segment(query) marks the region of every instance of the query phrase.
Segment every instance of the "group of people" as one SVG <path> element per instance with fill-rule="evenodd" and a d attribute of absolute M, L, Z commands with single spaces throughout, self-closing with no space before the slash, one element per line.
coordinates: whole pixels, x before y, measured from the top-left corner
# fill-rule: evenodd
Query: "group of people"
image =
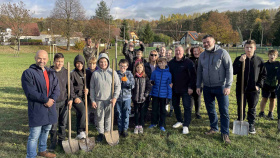
<path fill-rule="evenodd" d="M 97 46 L 92 47 L 91 38 L 86 38 L 86 46 L 83 51 L 83 55 L 77 55 L 74 60 L 74 69 L 71 73 L 69 84 L 67 78 L 68 70 L 64 68 L 64 57 L 62 53 L 57 53 L 54 57 L 54 64 L 51 68 L 46 67 L 48 60 L 48 53 L 42 49 L 37 52 L 35 58 L 36 64 L 32 64 L 22 75 L 22 86 L 28 101 L 28 112 L 30 132 L 27 145 L 27 157 L 36 157 L 37 155 L 45 157 L 56 157 L 54 153 L 47 151 L 47 139 L 50 131 L 51 137 L 51 144 L 48 151 L 54 151 L 57 145 L 61 145 L 66 136 L 65 131 L 67 123 L 68 109 L 74 107 L 76 112 L 76 118 L 77 139 L 86 139 L 85 124 L 86 117 L 93 116 L 95 125 L 99 134 L 95 140 L 100 143 L 104 137 L 104 133 L 111 130 L 111 113 L 113 106 L 116 110 L 119 134 L 124 137 L 128 137 L 129 119 L 131 111 L 131 102 L 133 103 L 134 115 L 134 134 L 142 134 L 144 130 L 145 119 L 150 103 L 152 103 L 152 116 L 149 128 L 154 128 L 158 126 L 161 131 L 166 132 L 165 120 L 167 115 L 166 106 L 170 104 L 170 116 L 174 108 L 177 121 L 172 128 L 182 127 L 182 134 L 188 134 L 191 121 L 191 111 L 194 104 L 196 118 L 200 120 L 201 95 L 203 91 L 205 104 L 210 122 L 210 129 L 204 133 L 210 136 L 218 132 L 218 118 L 215 106 L 215 98 L 217 99 L 219 108 L 221 128 L 221 135 L 224 142 L 230 144 L 229 133 L 229 98 L 230 90 L 233 80 L 233 75 L 237 75 L 236 92 L 238 111 L 241 103 L 242 62 L 245 62 L 244 88 L 244 105 L 248 104 L 247 118 L 249 123 L 249 132 L 252 134 L 256 133 L 255 126 L 256 108 L 259 98 L 260 89 L 262 88 L 262 98 L 260 116 L 264 116 L 264 109 L 266 102 L 270 97 L 270 112 L 268 116 L 273 119 L 272 114 L 275 102 L 274 98 L 279 96 L 278 103 L 280 99 L 280 95 L 276 95 L 277 79 L 280 80 L 280 70 L 277 74 L 279 62 L 275 61 L 279 53 L 275 50 L 268 51 L 269 61 L 265 63 L 262 59 L 255 54 L 256 44 L 253 40 L 248 40 L 245 44 L 245 54 L 237 57 L 233 64 L 228 52 L 216 44 L 213 36 L 205 35 L 202 40 L 204 48 L 197 46 L 191 48 L 189 58 L 185 55 L 183 47 L 178 45 L 175 49 L 175 57 L 172 57 L 172 49 L 166 50 L 165 46 L 157 50 L 153 50 L 149 53 L 148 62 L 142 57 L 145 47 L 141 41 L 139 50 L 134 48 L 134 44 L 125 41 L 123 51 L 125 58 L 119 61 L 119 71 L 113 71 L 110 67 L 110 61 L 108 55 L 101 52 L 98 57 Z M 85 96 L 89 96 L 87 101 L 90 105 L 88 116 L 85 112 Z M 181 97 L 185 115 L 182 116 L 180 104 Z M 70 98 L 67 98 L 68 94 L 67 88 L 70 83 Z M 238 112 L 238 119 L 243 120 L 245 115 L 241 118 Z M 112 85 L 115 89 L 112 95 Z M 114 80 L 111 79 L 114 72 Z M 244 114 L 246 106 L 243 107 Z M 36 151 L 38 142 L 38 153 Z M 278 118 L 280 113 L 278 109 Z"/>

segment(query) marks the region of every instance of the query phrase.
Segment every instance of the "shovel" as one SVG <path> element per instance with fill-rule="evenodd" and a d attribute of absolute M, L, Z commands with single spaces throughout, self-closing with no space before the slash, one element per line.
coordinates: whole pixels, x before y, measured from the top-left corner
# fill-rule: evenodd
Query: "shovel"
<path fill-rule="evenodd" d="M 68 125 L 69 129 L 68 130 L 68 140 L 64 141 L 62 141 L 62 145 L 65 152 L 65 153 L 69 154 L 70 153 L 74 153 L 78 151 L 79 149 L 78 141 L 74 139 L 72 141 L 71 136 L 71 110 L 69 107 L 68 112 L 69 120 Z M 69 61 L 67 66 L 68 70 L 68 100 L 70 100 L 70 65 Z"/>
<path fill-rule="evenodd" d="M 119 135 L 118 130 L 114 131 L 113 131 L 114 115 L 114 108 L 112 104 L 111 105 L 111 130 L 109 132 L 105 132 L 105 136 L 106 140 L 109 145 L 114 146 L 118 144 L 119 142 Z M 113 65 L 112 68 L 112 97 L 113 99 L 114 89 L 114 60 L 113 58 L 112 65 Z"/>
<path fill-rule="evenodd" d="M 233 122 L 233 134 L 240 135 L 248 135 L 249 131 L 249 123 L 244 121 L 243 120 L 243 112 L 244 96 L 244 77 L 245 65 L 245 61 L 243 61 L 242 66 L 242 75 L 241 92 L 241 105 L 240 110 L 241 108 L 240 113 L 240 120 L 237 120 Z"/>
<path fill-rule="evenodd" d="M 85 113 L 86 117 L 86 138 L 84 139 L 79 140 L 79 144 L 81 149 L 87 152 L 91 151 L 94 148 L 95 144 L 95 138 L 93 137 L 88 137 L 88 110 L 87 95 L 85 95 L 85 111 L 86 115 Z M 86 71 L 84 67 L 84 89 L 86 89 Z"/>

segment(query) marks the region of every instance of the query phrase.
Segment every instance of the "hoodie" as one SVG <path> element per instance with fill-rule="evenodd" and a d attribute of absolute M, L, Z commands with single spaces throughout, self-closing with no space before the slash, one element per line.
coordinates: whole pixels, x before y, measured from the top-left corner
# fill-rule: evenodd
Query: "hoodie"
<path fill-rule="evenodd" d="M 225 86 L 225 88 L 230 88 L 232 84 L 233 80 L 233 71 L 232 62 L 229 53 L 225 50 L 221 48 L 217 45 L 215 45 L 214 49 L 210 51 L 206 50 L 200 54 L 197 71 L 197 79 L 196 86 L 197 88 L 201 88 L 202 81 L 204 86 L 210 87 Z"/>
<path fill-rule="evenodd" d="M 120 80 L 116 71 L 114 71 L 114 93 L 112 98 L 112 70 L 109 66 L 110 64 L 109 59 L 107 54 L 103 53 L 99 55 L 99 57 L 97 61 L 97 65 L 98 69 L 97 70 L 93 72 L 90 83 L 90 98 L 92 102 L 109 100 L 113 98 L 118 98 L 120 93 L 121 87 L 121 85 Z M 108 64 L 107 68 L 104 70 L 100 68 L 99 64 L 99 60 L 101 59 L 104 58 L 107 60 Z"/>
<path fill-rule="evenodd" d="M 83 71 L 84 70 L 80 71 L 76 68 L 76 64 L 77 62 L 81 62 L 83 65 L 84 67 L 85 61 L 82 55 L 77 55 L 74 60 L 74 64 L 75 68 L 71 73 L 71 75 L 70 75 L 72 83 L 73 83 L 74 91 L 73 99 L 80 98 L 81 100 L 84 99 L 84 94 L 83 89 L 84 91 L 84 85 L 86 84 L 84 80 L 84 75 Z"/>

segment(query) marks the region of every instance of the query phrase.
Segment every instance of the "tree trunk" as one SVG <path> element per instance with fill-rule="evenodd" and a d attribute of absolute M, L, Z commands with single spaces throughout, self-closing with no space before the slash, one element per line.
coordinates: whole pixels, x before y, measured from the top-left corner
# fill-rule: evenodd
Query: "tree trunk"
<path fill-rule="evenodd" d="M 70 49 L 70 37 L 67 37 L 67 51 L 71 50 Z"/>
<path fill-rule="evenodd" d="M 20 51 L 20 37 L 18 37 L 18 51 Z"/>

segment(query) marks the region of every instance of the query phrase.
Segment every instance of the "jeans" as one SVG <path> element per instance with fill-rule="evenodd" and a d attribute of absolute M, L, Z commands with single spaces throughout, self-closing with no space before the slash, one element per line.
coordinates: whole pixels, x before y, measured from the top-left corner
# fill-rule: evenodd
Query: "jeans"
<path fill-rule="evenodd" d="M 224 88 L 224 86 L 214 87 L 210 87 L 204 86 L 203 89 L 204 99 L 210 122 L 210 127 L 215 130 L 218 131 L 218 118 L 215 107 L 215 97 L 217 98 L 219 109 L 220 115 L 221 129 L 221 133 L 224 134 L 229 134 L 229 108 L 228 110 L 229 105 L 229 101 L 228 94 L 226 97 L 223 92 Z"/>
<path fill-rule="evenodd" d="M 118 118 L 118 130 L 120 131 L 124 131 L 128 129 L 129 123 L 129 116 L 131 109 L 131 99 L 127 99 L 129 100 L 119 101 L 117 101 L 116 106 L 117 106 Z"/>
<path fill-rule="evenodd" d="M 163 127 L 165 126 L 166 110 L 165 111 L 166 101 L 167 99 L 165 98 L 153 97 L 152 102 L 152 119 L 151 124 L 155 125 L 159 123 L 159 127 Z"/>
<path fill-rule="evenodd" d="M 30 127 L 30 133 L 28 138 L 27 149 L 27 154 L 26 158 L 35 158 L 37 155 L 36 148 L 37 150 L 37 143 L 39 139 L 38 151 L 40 152 L 42 152 L 46 151 L 47 147 L 47 140 L 49 132 L 52 126 L 53 125 L 43 125 L 45 126 Z"/>
<path fill-rule="evenodd" d="M 183 124 L 183 126 L 185 126 L 189 127 L 191 120 L 191 97 L 187 92 L 183 93 L 177 93 L 173 92 L 172 95 L 172 102 L 177 121 L 179 122 L 183 122 Z M 180 98 L 182 97 L 183 104 L 184 110 L 184 121 L 183 121 L 182 116 L 181 110 L 180 107 Z"/>
<path fill-rule="evenodd" d="M 57 102 L 56 105 L 56 109 L 58 120 L 58 122 L 52 125 L 51 131 L 50 132 L 51 138 L 51 142 L 52 144 L 56 144 L 57 142 L 57 135 L 59 141 L 63 141 L 65 139 L 66 135 L 65 128 L 66 130 L 67 122 L 68 110 L 68 106 L 66 101 L 61 101 L 63 102 Z M 57 127 L 59 128 L 58 133 L 57 131 Z"/>

